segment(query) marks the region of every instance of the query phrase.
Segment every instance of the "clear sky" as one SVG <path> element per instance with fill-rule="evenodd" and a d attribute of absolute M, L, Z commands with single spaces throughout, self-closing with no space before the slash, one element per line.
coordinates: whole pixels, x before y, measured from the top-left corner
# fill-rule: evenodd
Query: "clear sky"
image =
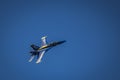
<path fill-rule="evenodd" d="M 38 1 L 10 1 L 0 1 L 0 58 L 0 80 L 120 80 L 120 11 L 119 7 L 120 2 L 115 0 L 109 1 L 102 0 L 98 1 L 91 0 L 77 1 L 76 0 L 70 1 Z M 30 57 L 30 53 L 28 53 L 32 50 L 30 47 L 31 43 L 40 46 L 41 44 L 40 38 L 43 36 L 48 36 L 47 39 L 48 42 L 63 40 L 66 40 L 67 42 L 52 49 L 45 54 L 42 60 L 42 63 L 38 64 L 35 63 L 36 59 L 29 63 L 28 61 Z"/>

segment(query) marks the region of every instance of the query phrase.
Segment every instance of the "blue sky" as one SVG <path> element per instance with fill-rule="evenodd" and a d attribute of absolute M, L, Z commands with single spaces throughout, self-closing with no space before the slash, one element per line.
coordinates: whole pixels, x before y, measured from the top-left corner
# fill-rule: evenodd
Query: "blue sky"
<path fill-rule="evenodd" d="M 0 49 L 1 53 L 0 54 L 0 79 L 3 80 L 119 80 L 120 78 L 119 74 L 120 74 L 120 46 L 120 35 L 119 37 L 120 31 L 120 18 L 119 1 L 108 1 L 110 2 L 104 1 L 78 1 L 72 0 L 74 1 L 31 1 L 27 2 L 23 1 L 0 1 L 0 40 L 0 45 L 1 43 Z M 42 63 L 38 64 L 35 63 L 36 59 L 29 63 L 28 61 L 30 57 L 29 53 L 32 49 L 30 47 L 31 43 L 40 46 L 41 43 L 40 38 L 45 35 L 48 36 L 47 39 L 48 42 L 63 40 L 66 40 L 67 42 L 63 44 L 52 49 L 46 53 L 43 58 Z"/>

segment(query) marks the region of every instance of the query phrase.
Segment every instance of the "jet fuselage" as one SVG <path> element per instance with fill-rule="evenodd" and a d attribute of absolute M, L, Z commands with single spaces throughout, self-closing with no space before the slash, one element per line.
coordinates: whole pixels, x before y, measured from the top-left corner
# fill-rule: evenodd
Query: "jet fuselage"
<path fill-rule="evenodd" d="M 63 43 L 67 41 L 64 40 L 63 41 L 59 41 L 50 43 L 50 44 L 39 47 L 34 45 L 31 45 L 32 48 L 33 46 L 34 51 L 29 52 L 33 54 L 34 55 L 40 54 L 39 53 L 39 52 L 45 49 L 51 48 L 58 45 Z"/>
<path fill-rule="evenodd" d="M 42 43 L 42 46 L 40 47 L 33 44 L 31 46 L 33 49 L 34 50 L 30 52 L 31 54 L 31 58 L 30 56 L 29 62 L 30 62 L 35 58 L 33 57 L 37 56 L 37 60 L 36 63 L 40 63 L 42 58 L 44 54 L 45 53 L 51 49 L 53 47 L 61 44 L 67 41 L 64 41 L 66 40 L 54 42 L 47 44 L 46 39 L 47 36 L 43 36 L 41 39 Z"/>
<path fill-rule="evenodd" d="M 64 39 L 63 41 L 53 42 L 47 45 L 43 46 L 38 49 L 38 51 L 48 48 L 56 46 L 65 42 L 66 42 Z"/>

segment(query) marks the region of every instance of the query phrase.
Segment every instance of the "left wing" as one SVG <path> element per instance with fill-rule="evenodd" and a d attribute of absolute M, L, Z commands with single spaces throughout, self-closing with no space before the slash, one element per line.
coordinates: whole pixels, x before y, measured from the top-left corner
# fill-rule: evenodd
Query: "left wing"
<path fill-rule="evenodd" d="M 34 59 L 35 55 L 31 55 L 31 59 L 30 57 L 29 61 L 30 62 Z"/>
<path fill-rule="evenodd" d="M 45 52 L 45 50 L 43 51 L 38 54 L 38 58 L 36 62 L 36 63 L 40 63 L 43 56 Z"/>

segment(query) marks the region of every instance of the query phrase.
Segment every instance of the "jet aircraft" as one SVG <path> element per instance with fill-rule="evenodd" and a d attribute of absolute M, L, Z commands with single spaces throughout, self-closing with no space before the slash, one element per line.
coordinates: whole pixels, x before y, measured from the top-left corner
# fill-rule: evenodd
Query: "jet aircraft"
<path fill-rule="evenodd" d="M 47 36 L 45 36 L 41 38 L 42 43 L 41 47 L 37 46 L 33 44 L 31 46 L 33 49 L 33 51 L 30 51 L 31 55 L 31 58 L 29 60 L 30 63 L 34 58 L 36 56 L 37 56 L 37 60 L 36 63 L 40 63 L 43 56 L 45 52 L 46 52 L 52 48 L 65 42 L 67 42 L 65 40 L 61 41 L 52 42 L 47 44 L 46 40 Z"/>

